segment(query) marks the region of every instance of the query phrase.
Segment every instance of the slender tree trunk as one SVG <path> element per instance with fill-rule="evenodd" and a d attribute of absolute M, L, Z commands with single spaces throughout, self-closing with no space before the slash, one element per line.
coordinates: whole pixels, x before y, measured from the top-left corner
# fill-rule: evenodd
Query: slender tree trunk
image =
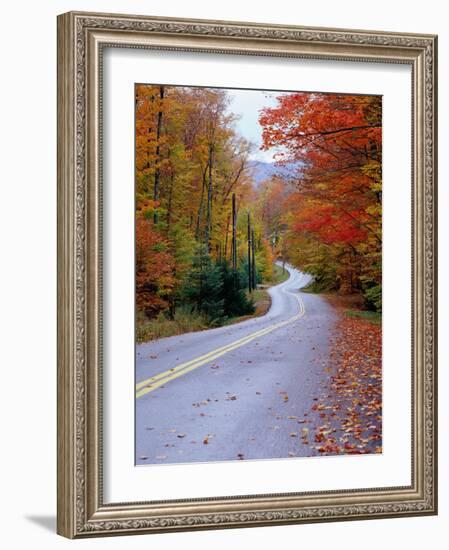
<path fill-rule="evenodd" d="M 207 163 L 206 166 L 203 172 L 202 179 L 202 189 L 201 193 L 200 204 L 198 210 L 196 226 L 195 237 L 198 242 L 200 239 L 201 222 L 202 216 L 203 207 L 204 199 L 204 193 L 206 185 L 206 177 L 208 165 Z"/>
<path fill-rule="evenodd" d="M 232 265 L 234 272 L 237 268 L 237 261 L 236 238 L 236 206 L 235 195 L 233 192 L 232 199 Z"/>
<path fill-rule="evenodd" d="M 251 229 L 250 218 L 250 214 L 248 211 L 247 224 L 247 252 L 248 274 L 248 288 L 251 293 L 252 290 L 252 272 L 251 249 Z"/>
<path fill-rule="evenodd" d="M 159 197 L 160 167 L 159 168 L 160 159 L 160 140 L 162 128 L 162 120 L 163 116 L 162 107 L 162 102 L 164 98 L 164 86 L 159 86 L 159 96 L 161 104 L 158 114 L 156 136 L 156 165 L 154 177 L 154 188 L 153 197 L 155 202 L 158 201 Z M 158 220 L 157 206 L 154 213 L 154 225 Z"/>
<path fill-rule="evenodd" d="M 252 279 L 253 277 L 252 284 L 252 289 L 256 289 L 257 286 L 256 281 L 256 274 L 255 253 L 255 240 L 254 229 L 252 229 L 251 235 L 252 255 L 252 270 L 251 268 L 252 274 Z"/>
<path fill-rule="evenodd" d="M 208 182 L 208 186 L 207 209 L 206 230 L 205 241 L 207 248 L 210 253 L 211 250 L 211 235 L 212 213 L 212 206 L 213 184 L 213 177 L 212 173 L 213 167 L 213 146 L 212 143 L 209 147 L 209 159 Z"/>
<path fill-rule="evenodd" d="M 151 164 L 150 158 L 151 142 L 151 135 L 153 131 L 153 129 L 150 122 L 148 127 L 147 144 L 147 149 L 146 160 L 147 158 L 146 167 L 147 173 L 145 177 L 145 194 L 149 195 L 150 191 L 150 179 L 149 172 Z M 151 103 L 154 103 L 154 97 L 152 94 L 151 99 L 150 98 Z"/>
<path fill-rule="evenodd" d="M 230 217 L 229 213 L 227 217 L 226 230 L 225 236 L 224 255 L 224 259 L 227 260 L 228 239 L 230 221 Z"/>

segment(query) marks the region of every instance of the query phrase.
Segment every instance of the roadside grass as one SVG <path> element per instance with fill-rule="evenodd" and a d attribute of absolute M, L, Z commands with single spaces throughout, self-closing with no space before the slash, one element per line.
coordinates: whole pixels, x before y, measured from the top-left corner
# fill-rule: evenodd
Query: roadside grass
<path fill-rule="evenodd" d="M 136 319 L 136 343 L 142 343 L 147 342 L 161 338 L 178 335 L 190 332 L 197 332 L 208 329 L 213 328 L 205 316 L 191 311 L 186 308 L 178 308 L 175 313 L 173 319 L 169 318 L 163 314 L 153 319 L 147 319 L 143 312 L 137 312 Z M 266 314 L 271 305 L 271 298 L 268 292 L 264 287 L 247 294 L 249 299 L 253 301 L 255 308 L 254 314 L 229 318 L 222 325 L 229 325 Z"/>
<path fill-rule="evenodd" d="M 142 343 L 147 342 L 161 338 L 173 336 L 191 332 L 196 332 L 208 329 L 213 327 L 205 316 L 195 312 L 191 312 L 189 308 L 178 307 L 172 319 L 162 313 L 157 317 L 153 319 L 148 319 L 143 312 L 138 311 L 136 317 L 136 343 Z M 268 285 L 261 285 L 251 293 L 247 292 L 248 298 L 253 301 L 256 310 L 251 314 L 227 319 L 222 325 L 229 325 L 241 322 L 252 318 L 261 316 L 266 314 L 271 306 L 271 297 L 267 289 L 271 286 L 279 284 L 289 278 L 289 273 L 286 269 L 284 273 L 282 267 L 274 264 L 273 269 L 273 277 L 272 282 Z"/>
<path fill-rule="evenodd" d="M 185 308 L 178 308 L 175 313 L 173 319 L 168 318 L 165 314 L 161 314 L 154 319 L 147 319 L 143 312 L 137 312 L 136 321 L 136 342 L 141 343 L 157 339 L 182 334 L 188 332 L 194 332 L 206 329 L 210 327 L 205 316 L 191 311 Z"/>
<path fill-rule="evenodd" d="M 358 318 L 366 320 L 378 325 L 381 325 L 382 321 L 382 313 L 378 312 L 366 310 L 345 310 L 345 315 L 352 318 Z"/>
<path fill-rule="evenodd" d="M 329 293 L 321 293 L 329 302 L 345 316 L 351 318 L 364 320 L 376 325 L 382 325 L 382 313 L 366 309 L 364 302 L 363 296 L 359 294 L 338 295 L 337 293 Z"/>
<path fill-rule="evenodd" d="M 252 299 L 254 303 L 256 308 L 256 313 L 257 311 L 257 307 L 261 308 L 262 307 L 267 304 L 269 306 L 271 302 L 271 298 L 268 292 L 265 288 L 259 288 L 250 293 L 248 293 L 248 297 Z"/>
<path fill-rule="evenodd" d="M 250 293 L 247 291 L 248 298 L 252 300 L 254 304 L 255 309 L 254 313 L 243 316 L 236 317 L 230 318 L 226 320 L 225 325 L 229 325 L 241 322 L 252 318 L 261 316 L 267 313 L 271 306 L 271 297 L 266 288 L 259 288 Z"/>
<path fill-rule="evenodd" d="M 301 288 L 301 292 L 303 292 L 313 294 L 320 294 L 329 293 L 329 287 L 328 283 L 324 282 L 318 282 L 313 279 L 312 280 L 312 281 L 305 286 Z"/>
<path fill-rule="evenodd" d="M 279 284 L 285 281 L 289 278 L 289 273 L 285 268 L 285 270 L 280 266 L 274 263 L 273 267 L 273 271 L 272 284 L 275 285 Z"/>

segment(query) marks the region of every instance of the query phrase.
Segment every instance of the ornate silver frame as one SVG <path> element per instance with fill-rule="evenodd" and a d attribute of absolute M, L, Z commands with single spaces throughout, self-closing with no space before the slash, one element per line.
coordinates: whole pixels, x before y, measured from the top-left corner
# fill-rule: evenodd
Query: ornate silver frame
<path fill-rule="evenodd" d="M 436 149 L 437 37 L 432 35 L 403 34 L 229 22 L 70 12 L 58 17 L 58 532 L 69 538 L 104 535 L 237 527 L 437 514 L 436 367 L 436 252 Z M 102 461 L 101 238 L 101 93 L 101 65 L 102 47 L 110 46 L 313 58 L 410 64 L 412 68 L 413 106 L 413 272 L 412 426 L 413 438 L 411 454 L 413 477 L 411 486 L 311 493 L 216 498 L 140 503 L 104 504 L 102 494 Z"/>

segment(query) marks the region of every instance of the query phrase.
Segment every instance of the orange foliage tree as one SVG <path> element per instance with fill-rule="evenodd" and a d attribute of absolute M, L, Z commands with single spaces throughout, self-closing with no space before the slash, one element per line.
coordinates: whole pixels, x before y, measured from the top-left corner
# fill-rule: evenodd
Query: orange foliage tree
<path fill-rule="evenodd" d="M 250 193 L 252 182 L 248 162 L 251 145 L 234 130 L 235 117 L 228 109 L 229 99 L 226 91 L 221 89 L 149 85 L 137 85 L 135 91 L 136 212 L 137 220 L 136 230 L 137 270 L 136 287 L 137 307 L 151 317 L 168 310 L 173 311 L 177 304 L 182 304 L 183 294 L 182 290 L 187 281 L 198 249 L 204 247 L 213 262 L 229 260 L 231 256 L 232 223 L 231 218 L 231 196 L 235 194 L 239 210 L 243 214 L 246 198 Z M 243 229 L 236 236 L 242 241 Z"/>
<path fill-rule="evenodd" d="M 382 244 L 381 215 L 381 170 L 382 148 L 381 100 L 380 96 L 364 96 L 312 93 L 295 93 L 278 96 L 276 107 L 264 109 L 259 117 L 263 130 L 263 149 L 277 148 L 277 159 L 280 164 L 294 163 L 296 167 L 295 183 L 283 219 L 287 224 L 285 238 L 290 257 L 302 267 L 324 279 L 325 283 L 346 292 L 362 289 L 368 291 L 375 287 L 379 290 L 381 283 L 381 248 Z"/>
<path fill-rule="evenodd" d="M 169 307 L 169 300 L 174 284 L 173 269 L 174 265 L 173 258 L 168 249 L 168 244 L 160 234 L 155 231 L 153 224 L 149 220 L 139 216 L 136 221 L 136 306 L 150 317 Z"/>

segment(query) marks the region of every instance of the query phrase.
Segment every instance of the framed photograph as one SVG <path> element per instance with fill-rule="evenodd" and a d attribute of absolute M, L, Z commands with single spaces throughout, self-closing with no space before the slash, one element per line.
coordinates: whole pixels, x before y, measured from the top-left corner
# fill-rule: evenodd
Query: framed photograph
<path fill-rule="evenodd" d="M 58 17 L 58 533 L 71 538 L 95 536 L 437 514 L 436 361 L 436 36 L 426 35 L 70 12 Z"/>

